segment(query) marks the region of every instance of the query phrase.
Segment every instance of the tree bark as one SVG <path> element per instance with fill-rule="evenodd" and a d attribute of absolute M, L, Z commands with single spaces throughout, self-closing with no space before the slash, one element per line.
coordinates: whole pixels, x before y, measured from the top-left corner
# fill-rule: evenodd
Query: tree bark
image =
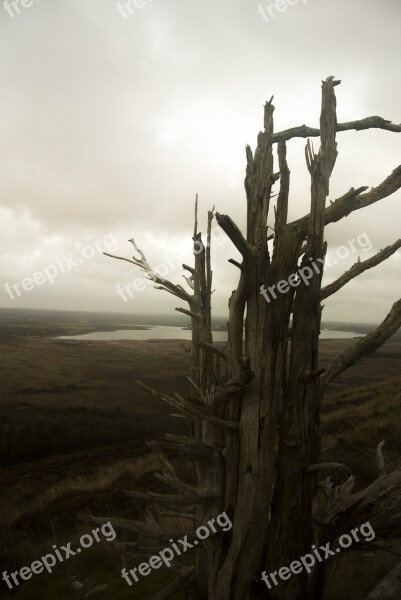
<path fill-rule="evenodd" d="M 264 105 L 264 129 L 258 135 L 255 153 L 247 146 L 245 187 L 247 203 L 246 236 L 228 215 L 216 213 L 215 218 L 242 257 L 228 261 L 239 271 L 239 282 L 229 301 L 228 342 L 223 350 L 213 344 L 211 320 L 212 273 L 211 266 L 211 225 L 215 210 L 209 212 L 205 248 L 198 227 L 198 197 L 195 204 L 194 267 L 183 265 L 190 292 L 154 273 L 134 239 L 130 240 L 139 256 L 128 259 L 112 256 L 140 267 L 161 288 L 187 304 L 175 309 L 191 318 L 192 338 L 190 353 L 189 394 L 168 396 L 137 381 L 141 387 L 187 417 L 191 427 L 189 436 L 167 436 L 165 441 L 150 444 L 163 458 L 166 470 L 156 477 L 177 492 L 165 495 L 141 491 L 126 492 L 131 498 L 168 507 L 194 505 L 194 530 L 225 511 L 234 523 L 231 531 L 210 537 L 197 547 L 194 570 L 184 569 L 177 580 L 155 597 L 159 600 L 171 596 L 183 582 L 192 584 L 197 600 L 250 600 L 262 571 L 277 571 L 308 552 L 313 542 L 328 540 L 368 518 L 383 541 L 396 531 L 401 537 L 400 471 L 385 475 L 360 493 L 350 494 L 354 479 L 350 477 L 341 488 L 337 499 L 320 506 L 314 513 L 312 509 L 319 473 L 346 466 L 321 461 L 320 411 L 325 387 L 339 374 L 379 346 L 401 326 L 401 300 L 397 301 L 380 327 L 338 355 L 326 369 L 319 368 L 319 341 L 322 301 L 336 292 L 352 279 L 391 256 L 401 245 L 399 240 L 367 261 L 358 262 L 336 281 L 322 289 L 323 262 L 328 247 L 324 239 L 324 227 L 393 193 L 401 187 L 401 165 L 376 188 L 353 188 L 326 208 L 330 181 L 337 155 L 336 132 L 376 128 L 401 133 L 401 127 L 376 116 L 347 123 L 337 124 L 335 88 L 340 82 L 329 76 L 322 84 L 322 104 L 319 129 L 303 126 L 274 133 L 272 99 Z M 316 156 L 310 138 L 306 146 L 306 161 L 311 180 L 311 213 L 288 224 L 290 181 L 286 143 L 293 138 L 320 137 L 320 149 Z M 272 589 L 260 590 L 273 600 L 317 600 L 323 577 L 296 575 Z M 116 527 L 164 541 L 181 532 L 166 532 L 141 522 L 110 519 Z M 167 457 L 184 457 L 194 462 L 192 484 L 179 480 Z M 267 233 L 273 186 L 279 179 L 280 187 L 276 202 L 273 235 Z M 284 286 L 300 270 L 309 277 Z M 274 172 L 274 146 L 277 144 L 278 172 Z M 99 524 L 108 520 L 86 516 Z M 271 291 L 270 297 L 264 294 L 263 289 Z"/>

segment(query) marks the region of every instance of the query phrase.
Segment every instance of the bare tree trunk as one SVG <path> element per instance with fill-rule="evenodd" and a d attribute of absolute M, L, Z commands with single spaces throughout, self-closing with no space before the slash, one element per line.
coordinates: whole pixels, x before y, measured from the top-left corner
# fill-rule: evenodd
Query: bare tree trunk
<path fill-rule="evenodd" d="M 321 396 L 319 388 L 318 363 L 318 347 L 321 312 L 320 302 L 321 288 L 321 274 L 314 272 L 308 286 L 299 286 L 293 305 L 293 319 L 290 362 L 287 388 L 283 403 L 283 416 L 281 426 L 277 480 L 270 528 L 267 566 L 272 571 L 289 564 L 307 552 L 313 542 L 312 503 L 316 485 L 316 473 L 308 473 L 309 465 L 320 462 L 320 412 Z M 339 83 L 330 79 L 323 83 L 323 91 L 321 120 L 321 147 L 318 155 L 314 157 L 311 145 L 307 145 L 307 162 L 311 178 L 311 209 L 307 243 L 301 266 L 312 270 L 317 259 L 322 259 L 325 252 L 323 240 L 324 230 L 325 203 L 329 190 L 329 182 L 337 155 L 335 139 L 336 131 L 336 105 L 333 87 Z M 277 598 L 281 598 L 285 587 L 286 600 L 295 600 L 308 597 L 313 600 L 304 576 L 292 577 L 277 590 Z"/>
<path fill-rule="evenodd" d="M 322 84 L 322 104 L 319 130 L 304 126 L 274 133 L 272 99 L 264 106 L 264 131 L 259 133 L 255 153 L 246 147 L 247 165 L 245 184 L 247 203 L 247 232 L 245 237 L 229 216 L 216 213 L 216 220 L 242 256 L 242 262 L 228 261 L 240 270 L 238 286 L 229 300 L 228 343 L 223 351 L 213 345 L 211 321 L 212 276 L 210 246 L 213 211 L 209 211 L 206 249 L 198 230 L 197 199 L 195 210 L 194 246 L 195 266 L 182 265 L 191 274 L 186 279 L 192 294 L 153 273 L 142 251 L 131 241 L 140 257 L 126 260 L 140 267 L 162 288 L 187 303 L 188 307 L 175 309 L 191 317 L 192 335 L 190 374 L 191 395 L 169 397 L 142 384 L 143 388 L 183 413 L 191 423 L 191 437 L 170 436 L 156 447 L 167 456 L 183 455 L 195 461 L 193 486 L 179 481 L 166 457 L 168 475 L 157 476 L 184 496 L 133 492 L 133 497 L 147 499 L 150 503 L 182 506 L 191 503 L 194 507 L 194 530 L 225 510 L 234 523 L 231 531 L 209 537 L 197 546 L 194 571 L 178 564 L 179 579 L 156 598 L 168 598 L 181 582 L 191 582 L 198 600 L 251 600 L 254 578 L 260 580 L 261 571 L 277 571 L 308 552 L 312 544 L 338 531 L 337 523 L 357 524 L 363 501 L 353 494 L 338 505 L 326 504 L 313 516 L 312 509 L 319 470 L 337 465 L 320 465 L 320 411 L 325 388 L 332 379 L 388 339 L 401 325 L 401 300 L 394 305 L 388 316 L 376 330 L 337 356 L 325 371 L 319 368 L 319 341 L 322 301 L 365 270 L 379 264 L 401 247 L 399 240 L 363 263 L 359 262 L 335 282 L 322 289 L 323 262 L 328 247 L 323 238 L 325 225 L 334 222 L 389 195 L 401 187 L 401 166 L 380 185 L 366 193 L 367 187 L 352 189 L 326 208 L 330 179 L 337 157 L 336 133 L 340 131 L 376 128 L 400 132 L 401 127 L 377 116 L 338 125 L 334 89 L 340 82 L 330 77 Z M 286 156 L 286 144 L 292 137 L 320 137 L 320 148 L 317 156 L 309 139 L 306 148 L 306 160 L 311 179 L 311 214 L 291 223 L 287 223 L 290 185 L 290 173 Z M 264 592 L 276 600 L 316 600 L 324 577 L 309 576 L 297 575 Z M 377 519 L 385 538 L 389 522 L 401 529 L 401 512 L 391 518 L 388 509 L 394 502 L 394 491 L 400 492 L 401 484 L 398 474 L 391 479 L 381 479 L 375 488 L 366 491 L 368 498 L 375 498 L 382 520 Z M 134 522 L 123 522 L 115 526 L 165 539 L 165 533 Z M 273 186 L 279 179 L 280 185 L 275 211 L 273 235 L 266 235 Z M 274 173 L 274 149 L 276 143 L 279 171 Z M 300 269 L 309 276 L 303 282 L 294 275 Z"/>

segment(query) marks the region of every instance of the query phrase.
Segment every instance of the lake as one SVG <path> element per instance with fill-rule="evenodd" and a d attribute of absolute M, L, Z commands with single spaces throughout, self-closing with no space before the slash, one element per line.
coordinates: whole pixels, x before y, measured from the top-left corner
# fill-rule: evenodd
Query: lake
<path fill-rule="evenodd" d="M 158 325 L 145 330 L 120 330 L 105 332 L 96 332 L 71 336 L 61 336 L 57 339 L 89 340 L 96 341 L 127 340 L 140 340 L 171 339 L 176 339 L 191 340 L 191 331 L 175 326 L 162 326 Z M 358 337 L 362 335 L 349 331 L 326 330 L 321 331 L 320 339 L 340 339 Z M 213 337 L 214 341 L 227 341 L 227 332 L 223 331 L 213 331 Z"/>

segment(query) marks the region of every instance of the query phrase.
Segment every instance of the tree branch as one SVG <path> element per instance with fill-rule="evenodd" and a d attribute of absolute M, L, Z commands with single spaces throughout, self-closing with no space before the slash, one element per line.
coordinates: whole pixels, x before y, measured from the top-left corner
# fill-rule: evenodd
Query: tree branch
<path fill-rule="evenodd" d="M 228 262 L 232 264 L 241 270 L 242 268 L 242 264 L 237 261 L 233 259 L 228 259 Z"/>
<path fill-rule="evenodd" d="M 368 192 L 364 193 L 368 188 L 368 186 L 363 186 L 356 189 L 352 188 L 345 194 L 330 205 L 325 211 L 325 223 L 328 224 L 337 222 L 348 215 L 352 212 L 368 206 L 392 194 L 401 187 L 401 165 L 399 165 L 382 183 Z M 305 216 L 289 224 L 289 226 L 296 227 L 302 235 L 306 236 L 309 219 L 309 215 Z"/>
<path fill-rule="evenodd" d="M 184 492 L 183 496 L 184 498 L 189 495 L 198 498 L 206 495 L 207 496 L 214 500 L 218 498 L 218 495 L 212 490 L 202 490 L 196 487 L 186 483 L 174 477 L 159 473 L 154 473 L 153 475 L 155 479 L 172 488 L 181 492 Z"/>
<path fill-rule="evenodd" d="M 286 157 L 286 146 L 285 142 L 280 142 L 277 149 L 279 161 L 280 179 L 280 189 L 277 201 L 277 213 L 275 223 L 275 231 L 279 232 L 282 227 L 286 224 L 287 220 L 290 183 L 290 172 Z"/>
<path fill-rule="evenodd" d="M 145 273 L 146 278 L 153 281 L 157 284 L 156 289 L 162 289 L 169 292 L 175 296 L 189 303 L 192 303 L 192 296 L 185 291 L 180 285 L 175 285 L 170 281 L 165 279 L 153 271 L 146 258 L 142 250 L 137 245 L 133 237 L 129 241 L 141 257 L 138 258 L 133 255 L 132 260 L 127 258 L 118 256 L 104 252 L 103 255 L 119 260 L 123 260 L 140 267 Z"/>
<path fill-rule="evenodd" d="M 395 132 L 401 132 L 401 124 L 397 125 L 378 116 L 372 116 L 359 120 L 337 124 L 336 129 L 337 132 L 342 132 L 352 130 L 380 129 Z M 309 127 L 305 125 L 301 125 L 290 129 L 275 133 L 273 136 L 273 143 L 287 141 L 293 138 L 297 138 L 320 137 L 320 129 Z"/>
<path fill-rule="evenodd" d="M 321 529 L 325 539 L 333 539 L 339 535 L 352 529 L 355 525 L 369 521 L 378 539 L 395 539 L 401 537 L 401 467 L 389 474 L 381 476 L 366 488 L 360 491 L 345 497 L 338 498 L 317 506 L 314 513 L 314 520 Z"/>
<path fill-rule="evenodd" d="M 227 215 L 223 215 L 219 213 L 216 213 L 216 220 L 219 225 L 225 232 L 239 252 L 241 253 L 243 257 L 249 256 L 253 253 L 251 247 L 248 243 L 238 227 L 231 218 Z"/>
<path fill-rule="evenodd" d="M 211 463 L 217 456 L 221 456 L 220 448 L 215 445 L 197 440 L 193 438 L 171 434 L 166 434 L 164 440 L 158 441 L 158 444 L 164 453 L 171 457 L 178 458 L 184 458 L 187 460 L 206 462 Z"/>
<path fill-rule="evenodd" d="M 319 463 L 317 464 L 309 465 L 306 470 L 307 473 L 312 473 L 324 471 L 331 471 L 339 469 L 341 470 L 345 470 L 349 471 L 348 467 L 342 464 L 338 463 Z"/>
<path fill-rule="evenodd" d="M 218 355 L 225 359 L 226 359 L 226 355 L 224 351 L 221 350 L 214 345 L 210 343 L 204 342 L 194 342 L 194 344 Z"/>
<path fill-rule="evenodd" d="M 382 323 L 372 332 L 356 342 L 352 347 L 346 349 L 338 355 L 328 367 L 321 379 L 322 388 L 326 386 L 336 377 L 351 366 L 358 362 L 367 354 L 372 352 L 378 348 L 401 327 L 401 300 L 400 298 L 392 307 L 389 313 Z"/>
<path fill-rule="evenodd" d="M 201 317 L 201 315 L 197 313 L 193 312 L 183 308 L 178 308 L 175 308 L 175 310 L 184 314 L 191 317 L 199 320 Z"/>
<path fill-rule="evenodd" d="M 381 263 L 397 251 L 401 246 L 401 238 L 393 244 L 382 250 L 373 257 L 362 262 L 359 259 L 353 266 L 334 282 L 324 287 L 321 292 L 321 300 L 323 300 L 335 293 L 351 280 L 365 271 Z"/>
<path fill-rule="evenodd" d="M 147 503 L 152 503 L 169 506 L 194 505 L 207 504 L 214 501 L 216 498 L 216 494 L 212 492 L 203 492 L 191 495 L 189 494 L 179 494 L 175 495 L 169 494 L 160 494 L 151 492 L 129 491 L 125 491 L 124 494 L 130 498 L 143 501 Z"/>
<path fill-rule="evenodd" d="M 385 440 L 382 440 L 378 445 L 376 450 L 377 458 L 377 464 L 379 475 L 379 476 L 384 475 L 386 474 L 384 457 L 383 452 L 383 448 L 385 444 Z"/>
<path fill-rule="evenodd" d="M 193 405 L 178 394 L 175 394 L 175 399 L 156 390 L 137 380 L 136 382 L 141 388 L 145 390 L 153 396 L 157 397 L 188 415 L 212 422 L 216 424 L 232 430 L 238 430 L 239 426 L 238 422 L 227 421 L 206 413 Z"/>

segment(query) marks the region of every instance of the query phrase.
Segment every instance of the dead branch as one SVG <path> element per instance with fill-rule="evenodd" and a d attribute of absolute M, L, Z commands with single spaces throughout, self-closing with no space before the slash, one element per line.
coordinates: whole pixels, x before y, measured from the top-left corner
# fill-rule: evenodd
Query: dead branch
<path fill-rule="evenodd" d="M 219 213 L 216 213 L 216 219 L 220 227 L 223 229 L 234 245 L 244 258 L 245 257 L 249 256 L 253 253 L 251 247 L 246 240 L 238 227 L 231 218 L 227 215 L 223 215 Z"/>
<path fill-rule="evenodd" d="M 174 507 L 174 509 L 167 506 L 161 511 L 162 516 L 166 517 L 174 517 L 182 519 L 186 519 L 192 521 L 193 521 L 194 517 L 194 512 L 184 512 L 183 508 L 181 512 L 178 507 Z M 188 507 L 185 507 L 185 510 L 188 510 Z"/>
<path fill-rule="evenodd" d="M 401 164 L 380 184 L 366 193 L 361 193 L 369 189 L 368 186 L 363 186 L 356 189 L 352 188 L 345 194 L 330 205 L 325 212 L 325 224 L 334 223 L 349 215 L 352 212 L 368 206 L 391 195 L 401 187 Z M 293 226 L 297 228 L 302 235 L 306 235 L 309 218 L 309 214 L 300 219 L 289 224 L 289 226 Z"/>
<path fill-rule="evenodd" d="M 226 359 L 226 355 L 225 352 L 218 348 L 214 345 L 210 343 L 199 341 L 195 341 L 194 344 L 218 355 L 225 359 Z"/>
<path fill-rule="evenodd" d="M 217 445 L 210 443 L 206 441 L 200 441 L 186 436 L 174 434 L 170 434 L 166 433 L 165 438 L 169 441 L 174 442 L 178 444 L 186 445 L 199 449 L 199 452 L 215 453 L 220 453 L 220 449 Z"/>
<path fill-rule="evenodd" d="M 317 464 L 309 465 L 306 470 L 307 473 L 312 473 L 326 471 L 330 471 L 339 469 L 341 470 L 345 470 L 349 471 L 348 467 L 342 464 L 338 463 L 321 463 Z"/>
<path fill-rule="evenodd" d="M 214 501 L 216 498 L 216 494 L 212 492 L 202 492 L 192 495 L 187 494 L 169 495 L 150 492 L 130 491 L 125 491 L 124 494 L 133 499 L 165 506 L 179 506 L 207 504 Z"/>
<path fill-rule="evenodd" d="M 366 488 L 353 494 L 327 502 L 316 507 L 314 514 L 314 520 L 321 530 L 325 539 L 333 539 L 342 533 L 350 531 L 356 525 L 369 521 L 376 535 L 376 539 L 396 539 L 401 537 L 401 467 L 389 474 L 381 476 Z"/>
<path fill-rule="evenodd" d="M 183 482 L 177 478 L 169 476 L 164 475 L 159 473 L 154 473 L 153 476 L 160 481 L 174 489 L 177 489 L 183 492 L 190 494 L 199 496 L 203 493 L 200 489 L 184 482 Z"/>
<path fill-rule="evenodd" d="M 211 463 L 216 457 L 216 453 L 220 456 L 220 449 L 213 445 L 192 438 L 188 438 L 184 436 L 179 436 L 171 434 L 166 434 L 165 439 L 158 442 L 159 445 L 163 452 L 170 457 L 202 462 Z"/>
<path fill-rule="evenodd" d="M 153 396 L 162 400 L 186 414 L 190 415 L 190 416 L 199 418 L 203 420 L 211 422 L 231 430 L 238 430 L 239 426 L 238 422 L 227 421 L 206 413 L 175 392 L 175 398 L 166 395 L 148 386 L 137 380 L 136 384 Z"/>
<path fill-rule="evenodd" d="M 240 263 L 237 261 L 231 258 L 232 259 L 228 259 L 228 262 L 232 264 L 241 270 L 242 268 L 242 263 Z"/>
<path fill-rule="evenodd" d="M 201 317 L 202 316 L 198 313 L 193 312 L 183 308 L 178 307 L 174 309 L 175 311 L 180 312 L 195 319 L 200 319 Z"/>
<path fill-rule="evenodd" d="M 194 218 L 194 238 L 197 236 L 198 232 L 198 193 L 196 193 L 195 203 Z"/>
<path fill-rule="evenodd" d="M 280 142 L 277 149 L 279 161 L 280 179 L 280 189 L 277 201 L 277 214 L 275 222 L 275 231 L 278 232 L 287 222 L 288 207 L 290 184 L 290 173 L 286 157 L 286 146 L 285 142 Z"/>
<path fill-rule="evenodd" d="M 384 457 L 383 454 L 383 448 L 385 444 L 384 440 L 378 443 L 377 450 L 376 449 L 377 457 L 377 464 L 379 475 L 379 476 L 384 475 L 386 474 Z"/>
<path fill-rule="evenodd" d="M 372 332 L 356 342 L 352 347 L 346 349 L 340 353 L 327 368 L 321 379 L 322 390 L 326 386 L 336 377 L 351 366 L 358 362 L 367 354 L 377 349 L 401 327 L 401 298 L 392 307 L 389 313 L 381 324 Z"/>
<path fill-rule="evenodd" d="M 139 258 L 133 256 L 132 259 L 129 259 L 104 252 L 103 254 L 114 259 L 127 261 L 139 267 L 145 274 L 146 278 L 160 285 L 154 287 L 167 291 L 177 297 L 191 304 L 192 300 L 192 296 L 186 292 L 182 286 L 174 284 L 155 273 L 147 261 L 144 253 L 137 245 L 133 237 L 129 241 L 134 247 L 140 256 Z"/>
<path fill-rule="evenodd" d="M 321 292 L 321 301 L 335 293 L 350 281 L 365 271 L 381 263 L 397 251 L 401 246 L 401 238 L 393 244 L 378 252 L 375 256 L 362 262 L 359 260 L 347 271 L 334 282 L 324 287 Z"/>
<path fill-rule="evenodd" d="M 352 130 L 356 130 L 358 131 L 370 129 L 380 129 L 395 132 L 401 132 L 401 124 L 399 125 L 394 124 L 390 121 L 378 116 L 372 116 L 359 120 L 337 124 L 336 129 L 337 132 L 342 132 Z M 295 138 L 320 137 L 320 129 L 309 127 L 305 125 L 301 125 L 290 129 L 275 133 L 273 136 L 273 143 L 283 142 Z"/>

